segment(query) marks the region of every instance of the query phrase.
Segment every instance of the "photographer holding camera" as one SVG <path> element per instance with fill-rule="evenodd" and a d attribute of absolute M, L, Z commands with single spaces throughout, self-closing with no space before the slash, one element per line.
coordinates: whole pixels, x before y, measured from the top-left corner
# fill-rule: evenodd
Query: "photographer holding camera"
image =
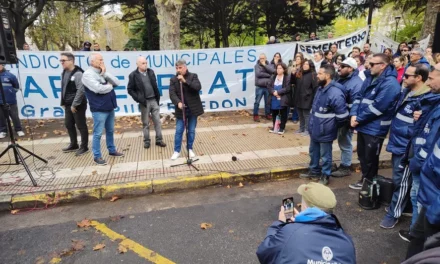
<path fill-rule="evenodd" d="M 268 229 L 266 237 L 259 247 L 256 253 L 260 263 L 288 263 L 293 264 L 298 263 L 324 263 L 328 262 L 335 263 L 356 263 L 355 248 L 351 238 L 344 231 L 335 215 L 330 213 L 336 206 L 336 199 L 334 194 L 330 188 L 318 183 L 311 182 L 311 183 L 300 185 L 297 192 L 302 195 L 301 213 L 294 209 L 294 216 L 287 220 L 284 209 L 282 205 L 279 215 L 279 220 L 274 222 Z"/>

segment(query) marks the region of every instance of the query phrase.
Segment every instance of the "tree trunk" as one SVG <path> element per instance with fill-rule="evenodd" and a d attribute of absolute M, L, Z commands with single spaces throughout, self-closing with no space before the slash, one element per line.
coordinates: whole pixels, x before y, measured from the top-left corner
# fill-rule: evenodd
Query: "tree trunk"
<path fill-rule="evenodd" d="M 150 9 L 149 2 L 148 0 L 144 0 L 144 4 L 145 18 L 146 27 L 147 35 L 149 40 L 148 43 L 147 50 L 153 50 L 153 32 L 152 25 L 153 21 L 152 20 L 151 13 L 152 11 Z"/>
<path fill-rule="evenodd" d="M 19 29 L 15 29 L 14 31 L 16 43 L 16 48 L 19 50 L 23 50 L 23 46 L 26 41 L 25 38 L 25 34 L 24 30 L 22 30 L 18 28 Z"/>
<path fill-rule="evenodd" d="M 219 11 L 216 11 L 214 15 L 214 30 L 215 42 L 215 46 L 216 48 L 220 48 L 220 16 Z"/>
<path fill-rule="evenodd" d="M 425 13 L 424 23 L 422 29 L 422 39 L 426 38 L 429 34 L 431 34 L 430 45 L 432 45 L 436 23 L 437 14 L 440 13 L 440 1 L 436 0 L 428 0 Z"/>
<path fill-rule="evenodd" d="M 160 50 L 174 50 L 180 48 L 180 16 L 182 8 L 183 2 L 182 0 L 154 0 L 158 15 L 160 30 Z"/>
<path fill-rule="evenodd" d="M 316 16 L 315 11 L 316 13 L 316 0 L 311 0 L 310 3 L 310 25 L 309 36 L 312 32 L 316 33 L 317 27 Z"/>

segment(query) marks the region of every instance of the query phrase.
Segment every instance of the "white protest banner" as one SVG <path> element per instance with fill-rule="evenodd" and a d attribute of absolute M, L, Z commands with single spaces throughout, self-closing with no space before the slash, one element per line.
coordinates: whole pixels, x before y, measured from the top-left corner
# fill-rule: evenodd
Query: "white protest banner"
<path fill-rule="evenodd" d="M 302 52 L 306 56 L 313 59 L 313 54 L 315 51 L 322 50 L 324 51 L 329 50 L 331 45 L 335 43 L 338 47 L 338 53 L 347 55 L 351 52 L 353 47 L 358 46 L 362 51 L 363 46 L 366 42 L 368 34 L 369 28 L 365 26 L 365 28 L 344 36 L 336 38 L 320 40 L 308 42 L 296 42 L 298 45 L 298 52 Z"/>
<path fill-rule="evenodd" d="M 197 73 L 202 84 L 201 97 L 205 111 L 220 111 L 244 109 L 253 109 L 255 95 L 254 68 L 260 53 L 265 53 L 270 61 L 276 52 L 280 52 L 285 61 L 293 58 L 296 45 L 295 43 L 287 43 L 259 46 L 213 49 L 187 50 L 153 51 L 118 52 L 102 52 L 107 70 L 121 80 L 121 85 L 115 88 L 118 106 L 116 116 L 131 115 L 140 115 L 138 105 L 128 94 L 126 89 L 129 74 L 136 69 L 136 58 L 141 55 L 146 57 L 150 68 L 154 70 L 157 76 L 158 87 L 161 95 L 161 113 L 167 113 L 174 112 L 174 107 L 169 98 L 169 86 L 170 78 L 175 75 L 175 62 L 181 58 L 186 60 L 190 72 Z M 19 76 L 22 91 L 17 93 L 18 105 L 21 118 L 64 118 L 64 109 L 60 107 L 61 79 L 62 68 L 59 61 L 61 52 L 18 52 L 19 64 L 6 66 L 14 74 Z M 75 64 L 83 68 L 84 70 L 88 68 L 88 52 L 75 52 Z M 90 111 L 86 115 L 91 116 Z M 264 102 L 260 102 L 263 107 Z"/>
<path fill-rule="evenodd" d="M 374 33 L 371 39 L 372 47 L 371 45 L 371 50 L 375 53 L 383 53 L 386 48 L 391 48 L 394 54 L 397 51 L 399 44 L 391 39 L 378 32 L 374 32 Z M 420 48 L 424 51 L 425 51 L 429 44 L 430 39 L 431 35 L 429 34 L 426 38 L 419 41 L 417 42 L 420 44 Z"/>
<path fill-rule="evenodd" d="M 382 53 L 384 52 L 386 48 L 391 48 L 393 52 L 394 53 L 395 53 L 399 45 L 400 44 L 396 42 L 389 38 L 388 38 L 379 32 L 374 32 L 373 37 L 372 35 L 371 41 L 372 45 L 371 46 L 371 50 L 375 53 Z"/>

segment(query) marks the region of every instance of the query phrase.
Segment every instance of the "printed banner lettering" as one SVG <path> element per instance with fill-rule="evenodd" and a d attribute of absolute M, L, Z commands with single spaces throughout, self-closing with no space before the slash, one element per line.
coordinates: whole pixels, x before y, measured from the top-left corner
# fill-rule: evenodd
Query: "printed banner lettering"
<path fill-rule="evenodd" d="M 138 106 L 127 92 L 128 75 L 136 69 L 136 60 L 138 56 L 146 56 L 149 67 L 155 71 L 161 98 L 161 113 L 167 113 L 174 112 L 174 107 L 169 98 L 169 88 L 170 78 L 175 75 L 175 62 L 179 59 L 186 59 L 189 72 L 197 73 L 202 84 L 201 97 L 204 109 L 208 111 L 223 111 L 253 108 L 255 93 L 254 67 L 261 53 L 266 53 L 269 63 L 276 52 L 280 52 L 284 61 L 292 60 L 296 47 L 296 43 L 283 43 L 285 44 L 215 49 L 155 51 L 115 52 L 102 52 L 108 72 L 116 76 L 122 82 L 116 89 L 118 107 L 115 112 L 117 116 L 140 114 Z M 59 61 L 61 52 L 26 52 L 20 51 L 18 55 L 20 63 L 6 66 L 9 71 L 19 77 L 21 91 L 17 95 L 19 110 L 21 118 L 64 118 L 64 109 L 60 106 L 61 84 L 61 76 L 62 68 Z M 74 52 L 76 64 L 85 70 L 89 67 L 88 52 Z M 86 115 L 91 116 L 90 111 Z"/>

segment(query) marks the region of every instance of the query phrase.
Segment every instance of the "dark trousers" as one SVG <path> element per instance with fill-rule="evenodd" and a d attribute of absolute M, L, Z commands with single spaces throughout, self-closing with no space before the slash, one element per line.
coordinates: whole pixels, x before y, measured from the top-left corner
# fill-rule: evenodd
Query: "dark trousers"
<path fill-rule="evenodd" d="M 70 143 L 74 145 L 78 144 L 77 139 L 77 133 L 76 129 L 78 129 L 80 133 L 81 139 L 81 148 L 86 149 L 88 148 L 88 129 L 86 121 L 86 113 L 87 105 L 80 105 L 76 107 L 77 113 L 72 113 L 70 105 L 65 105 L 65 126 L 67 129 L 70 139 Z"/>
<path fill-rule="evenodd" d="M 378 173 L 379 163 L 379 157 L 381 150 L 383 144 L 384 138 L 377 137 L 358 132 L 357 139 L 357 147 L 358 157 L 360 162 L 362 175 L 362 180 L 365 178 L 372 181 L 374 177 L 376 177 Z"/>
<path fill-rule="evenodd" d="M 10 106 L 9 115 L 13 124 L 14 129 L 16 132 L 21 131 L 23 130 L 21 124 L 19 117 L 18 108 L 17 104 L 11 104 Z M 0 107 L 0 132 L 3 132 L 8 133 L 8 131 L 5 113 L 3 104 L 1 104 Z"/>
<path fill-rule="evenodd" d="M 440 224 L 434 225 L 428 222 L 426 218 L 426 208 L 422 206 L 422 208 L 415 223 L 410 232 L 412 237 L 413 237 L 408 247 L 406 259 L 407 259 L 423 251 L 425 242 L 427 238 L 439 232 L 440 232 Z"/>
<path fill-rule="evenodd" d="M 275 110 L 271 109 L 272 113 L 273 124 L 273 128 L 275 126 L 276 116 L 280 114 L 281 116 L 281 120 L 280 129 L 283 129 L 284 131 L 288 117 L 288 108 L 286 107 L 283 108 L 278 110 Z"/>
<path fill-rule="evenodd" d="M 309 121 L 310 113 L 310 109 L 308 109 L 296 108 L 297 112 L 298 112 L 300 125 L 300 130 L 304 132 L 304 131 L 308 131 Z"/>

